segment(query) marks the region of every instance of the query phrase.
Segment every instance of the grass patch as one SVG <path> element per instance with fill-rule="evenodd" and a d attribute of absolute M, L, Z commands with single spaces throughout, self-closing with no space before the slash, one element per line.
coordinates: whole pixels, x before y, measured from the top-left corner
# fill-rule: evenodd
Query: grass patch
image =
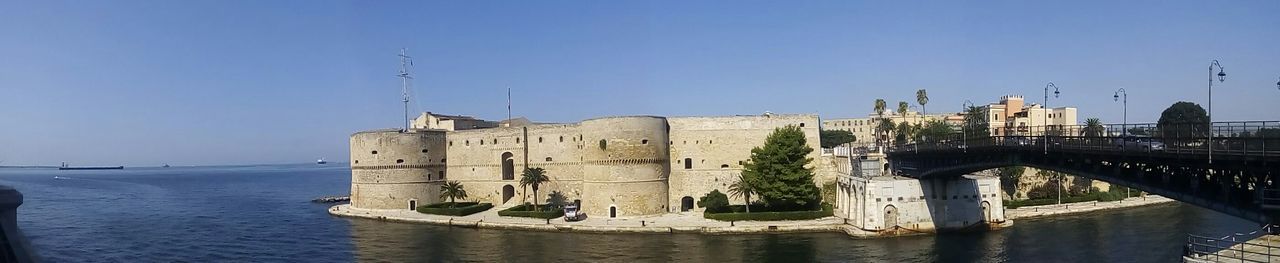
<path fill-rule="evenodd" d="M 455 203 L 445 202 L 443 203 L 439 203 L 421 206 L 419 206 L 416 210 L 421 213 L 451 216 L 465 216 L 487 210 L 493 207 L 493 205 L 489 203 L 467 202 L 461 202 Z"/>
<path fill-rule="evenodd" d="M 1062 203 L 1073 203 L 1094 201 L 1105 202 L 1121 200 L 1125 198 L 1125 192 L 1121 190 L 1117 191 L 1113 190 L 1114 191 L 1102 192 L 1092 192 L 1084 195 L 1070 196 L 1064 196 L 1062 199 Z M 1050 198 L 1048 199 L 1008 200 L 1004 201 L 1004 206 L 1007 208 L 1017 208 L 1027 206 L 1035 206 L 1057 204 L 1057 198 Z"/>
<path fill-rule="evenodd" d="M 704 212 L 704 218 L 723 221 L 771 221 L 794 220 L 807 220 L 828 217 L 833 215 L 833 207 L 829 204 L 824 203 L 821 210 L 812 211 L 763 211 L 759 206 L 752 206 L 753 211 L 762 211 L 764 212 L 755 212 L 747 213 L 743 206 L 731 206 L 732 212 L 714 213 L 708 212 Z"/>
<path fill-rule="evenodd" d="M 538 205 L 539 211 L 531 211 L 532 205 L 527 203 L 522 205 L 518 205 L 498 212 L 499 216 L 521 217 L 525 217 L 545 219 L 557 218 L 563 216 L 563 211 L 557 207 L 546 205 Z"/>

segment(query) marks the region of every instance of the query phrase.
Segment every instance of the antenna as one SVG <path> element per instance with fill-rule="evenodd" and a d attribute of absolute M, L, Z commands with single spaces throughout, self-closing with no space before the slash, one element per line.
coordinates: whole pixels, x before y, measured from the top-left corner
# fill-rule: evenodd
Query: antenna
<path fill-rule="evenodd" d="M 409 79 L 412 79 L 408 70 L 408 66 L 413 66 L 412 57 L 406 55 L 406 49 L 402 48 L 399 55 L 401 64 L 398 76 L 402 79 L 402 92 L 404 107 L 404 131 L 408 131 L 410 126 L 410 121 L 408 112 L 409 94 Z"/>

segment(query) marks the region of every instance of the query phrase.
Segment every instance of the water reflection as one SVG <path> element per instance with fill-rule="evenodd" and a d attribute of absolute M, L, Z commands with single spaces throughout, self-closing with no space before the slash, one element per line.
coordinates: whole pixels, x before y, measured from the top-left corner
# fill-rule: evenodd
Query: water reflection
<path fill-rule="evenodd" d="M 623 261 L 756 262 L 900 261 L 907 262 L 1072 262 L 1093 261 L 1136 262 L 1165 262 L 1178 260 L 1186 233 L 1223 233 L 1253 229 L 1252 223 L 1188 205 L 1167 204 L 1135 209 L 1055 218 L 1019 220 L 1012 228 L 988 232 L 945 233 L 940 235 L 879 239 L 855 239 L 838 233 L 819 233 L 776 235 L 608 234 L 559 233 L 473 229 L 349 219 L 358 260 L 374 262 L 389 261 L 494 261 L 545 262 L 568 261 L 615 262 Z"/>

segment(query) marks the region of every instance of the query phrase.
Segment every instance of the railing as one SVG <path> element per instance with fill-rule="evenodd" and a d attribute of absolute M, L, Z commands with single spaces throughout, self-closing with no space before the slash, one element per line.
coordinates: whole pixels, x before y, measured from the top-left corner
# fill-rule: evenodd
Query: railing
<path fill-rule="evenodd" d="M 1280 261 L 1280 246 L 1271 245 L 1268 239 L 1267 244 L 1249 243 L 1248 241 L 1271 233 L 1274 226 L 1268 225 L 1249 233 L 1236 233 L 1221 237 L 1211 237 L 1188 234 L 1186 246 L 1184 248 L 1184 256 L 1197 259 L 1210 260 L 1217 262 L 1229 261 L 1250 262 L 1271 262 L 1273 257 Z M 1261 252 L 1257 250 L 1266 250 Z"/>
<path fill-rule="evenodd" d="M 1247 121 L 1243 122 L 1223 122 L 1192 124 L 1153 124 L 1071 125 L 1027 126 L 1011 127 L 990 131 L 973 129 L 945 134 L 924 135 L 911 141 L 895 144 L 889 147 L 888 152 L 952 150 L 966 151 L 970 149 L 989 147 L 1006 147 L 1049 150 L 1099 151 L 1122 152 L 1129 154 L 1176 155 L 1183 157 L 1212 159 L 1211 155 L 1240 155 L 1270 157 L 1280 155 L 1280 121 Z"/>

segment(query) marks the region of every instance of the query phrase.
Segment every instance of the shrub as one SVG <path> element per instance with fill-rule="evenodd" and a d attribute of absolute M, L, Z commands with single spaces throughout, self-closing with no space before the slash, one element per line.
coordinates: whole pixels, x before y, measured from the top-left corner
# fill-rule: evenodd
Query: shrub
<path fill-rule="evenodd" d="M 1063 196 L 1062 203 L 1071 203 L 1095 201 L 1105 202 L 1123 200 L 1125 195 L 1124 190 L 1112 188 L 1112 191 L 1104 192 L 1098 191 L 1083 195 L 1073 196 Z M 1034 199 L 1015 201 L 1005 201 L 1004 204 L 1006 208 L 1016 208 L 1026 206 L 1034 206 L 1056 204 L 1058 200 L 1055 198 L 1046 198 L 1042 199 Z"/>
<path fill-rule="evenodd" d="M 833 207 L 829 204 L 823 202 L 821 210 L 811 211 L 797 211 L 775 212 L 753 212 L 749 213 L 741 212 L 736 212 L 744 210 L 742 206 L 734 206 L 734 212 L 726 212 L 722 213 L 710 212 L 704 212 L 704 218 L 723 221 L 770 221 L 793 220 L 807 220 L 833 216 Z"/>
<path fill-rule="evenodd" d="M 697 205 L 706 209 L 705 211 L 716 212 L 723 212 L 728 211 L 727 209 L 729 205 L 728 197 L 722 193 L 717 190 L 713 190 L 713 191 L 700 198 Z"/>
<path fill-rule="evenodd" d="M 416 210 L 421 213 L 452 216 L 465 216 L 487 210 L 493 207 L 493 205 L 489 203 L 465 202 L 453 203 L 446 202 L 442 203 L 432 204 L 423 206 L 419 206 Z"/>
<path fill-rule="evenodd" d="M 527 204 L 519 205 L 497 212 L 500 216 L 521 217 L 526 217 L 546 219 L 556 218 L 563 216 L 563 210 L 555 207 L 547 206 L 538 206 L 539 210 L 535 211 L 531 211 L 532 204 L 525 203 Z"/>

